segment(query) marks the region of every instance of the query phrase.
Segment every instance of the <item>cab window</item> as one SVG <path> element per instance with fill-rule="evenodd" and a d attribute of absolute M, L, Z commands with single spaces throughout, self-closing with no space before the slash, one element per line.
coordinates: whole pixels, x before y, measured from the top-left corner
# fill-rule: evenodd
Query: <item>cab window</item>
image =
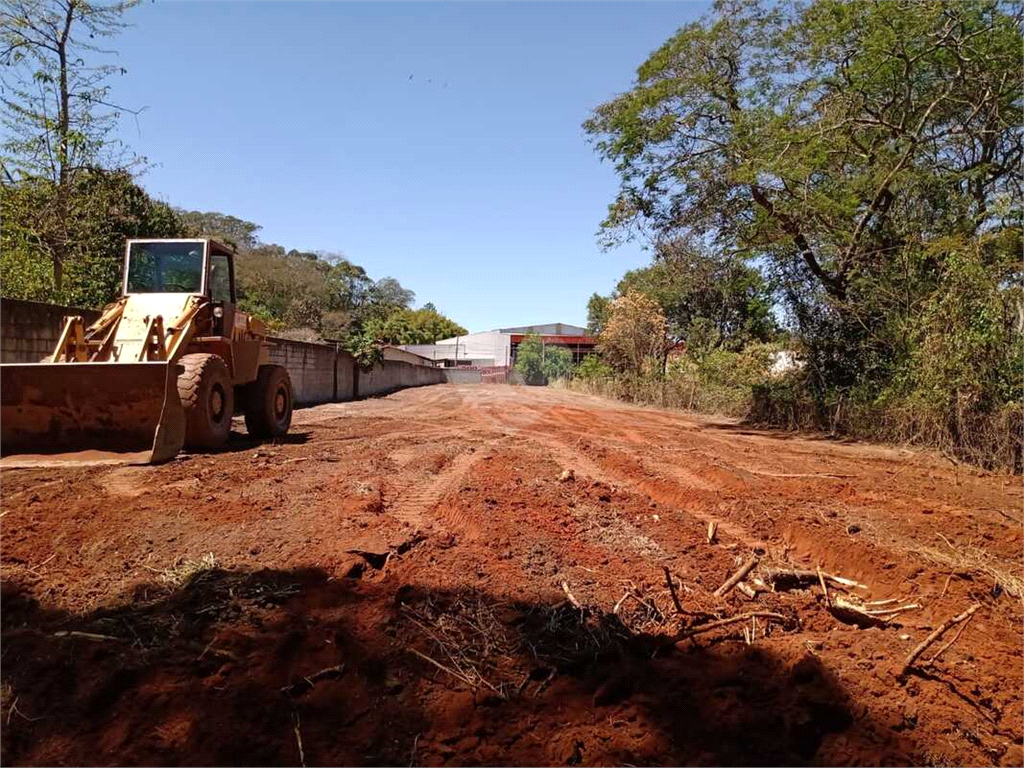
<path fill-rule="evenodd" d="M 203 263 L 203 243 L 183 241 L 165 241 L 161 242 L 138 242 L 130 244 L 126 285 L 126 293 L 197 293 L 201 292 Z"/>
<path fill-rule="evenodd" d="M 210 294 L 212 301 L 221 302 L 233 303 L 231 292 L 230 261 L 226 255 L 220 254 L 210 254 Z"/>

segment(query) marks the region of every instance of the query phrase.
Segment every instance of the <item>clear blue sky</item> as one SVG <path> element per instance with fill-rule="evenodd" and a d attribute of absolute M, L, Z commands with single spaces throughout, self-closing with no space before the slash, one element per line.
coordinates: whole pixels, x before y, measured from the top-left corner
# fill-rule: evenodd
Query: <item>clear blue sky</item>
<path fill-rule="evenodd" d="M 706 11 L 703 3 L 401 3 L 211 2 L 148 2 L 129 13 L 133 26 L 112 42 L 128 75 L 114 79 L 111 98 L 130 107 L 148 107 L 136 123 L 127 117 L 120 130 L 133 149 L 157 164 L 140 179 L 150 193 L 176 206 L 227 213 L 262 224 L 261 239 L 297 249 L 340 251 L 376 278 L 392 275 L 417 293 L 417 305 L 429 301 L 471 330 L 554 321 L 584 324 L 586 300 L 593 291 L 608 293 L 625 270 L 645 263 L 649 255 L 634 244 L 602 253 L 594 236 L 618 185 L 611 165 L 600 162 L 580 127 L 594 106 L 629 88 L 638 65 L 678 27 Z"/>

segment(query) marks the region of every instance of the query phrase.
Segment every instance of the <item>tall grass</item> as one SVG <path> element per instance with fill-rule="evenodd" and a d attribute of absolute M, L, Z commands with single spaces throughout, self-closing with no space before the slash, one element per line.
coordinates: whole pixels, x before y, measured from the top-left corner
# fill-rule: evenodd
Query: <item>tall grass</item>
<path fill-rule="evenodd" d="M 752 425 L 793 430 L 805 430 L 890 444 L 919 446 L 934 449 L 950 459 L 992 470 L 1021 474 L 1024 448 L 1024 409 L 1019 401 L 992 411 L 944 408 L 910 397 L 881 402 L 846 393 L 831 393 L 824 397 L 816 396 L 805 377 L 798 372 L 780 377 L 770 377 L 765 370 L 757 383 L 750 383 L 750 375 L 736 376 L 744 383 L 729 383 L 720 370 L 710 375 L 707 369 L 690 368 L 662 377 L 620 375 L 570 379 L 557 384 L 568 389 L 637 404 L 704 414 L 736 417 Z"/>
<path fill-rule="evenodd" d="M 929 447 L 950 458 L 993 470 L 1021 473 L 1024 447 L 1024 410 L 1020 401 L 1008 403 L 991 410 L 963 407 L 945 407 L 913 397 L 893 398 L 886 402 L 860 397 L 855 393 L 830 393 L 823 397 L 815 397 L 806 381 L 795 377 L 752 386 L 751 406 L 744 418 L 751 423 L 781 428 L 827 431 L 831 434 L 888 443 Z"/>

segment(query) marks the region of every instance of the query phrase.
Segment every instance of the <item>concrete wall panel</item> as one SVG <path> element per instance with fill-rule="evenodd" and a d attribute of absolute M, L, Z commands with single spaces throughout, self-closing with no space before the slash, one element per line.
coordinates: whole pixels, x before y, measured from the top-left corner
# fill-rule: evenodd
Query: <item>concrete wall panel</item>
<path fill-rule="evenodd" d="M 478 384 L 482 382 L 482 373 L 478 370 L 462 370 L 454 368 L 448 369 L 441 369 L 444 373 L 446 383 L 457 384 Z"/>
<path fill-rule="evenodd" d="M 446 374 L 442 369 L 395 360 L 386 360 L 369 371 L 361 371 L 350 354 L 334 345 L 270 338 L 270 361 L 287 369 L 292 382 L 295 405 L 304 406 L 382 394 L 408 387 L 444 383 Z M 4 298 L 0 304 L 0 361 L 7 363 L 36 362 L 53 351 L 59 337 L 65 315 L 82 315 L 88 324 L 98 318 L 100 312 Z"/>
<path fill-rule="evenodd" d="M 381 364 L 375 365 L 369 371 L 359 371 L 357 397 L 365 397 L 389 393 L 403 388 L 433 384 L 444 383 L 444 369 L 413 365 L 403 362 L 386 360 Z"/>
<path fill-rule="evenodd" d="M 99 318 L 100 311 L 73 308 L 36 302 L 4 298 L 0 302 L 0 363 L 35 363 L 52 353 L 58 341 L 63 325 L 63 317 L 69 315 L 82 315 L 87 325 Z"/>
<path fill-rule="evenodd" d="M 329 402 L 335 399 L 335 365 L 337 352 L 334 345 L 317 344 L 273 338 L 270 347 L 270 361 L 287 369 L 291 379 L 295 404 L 301 406 Z"/>

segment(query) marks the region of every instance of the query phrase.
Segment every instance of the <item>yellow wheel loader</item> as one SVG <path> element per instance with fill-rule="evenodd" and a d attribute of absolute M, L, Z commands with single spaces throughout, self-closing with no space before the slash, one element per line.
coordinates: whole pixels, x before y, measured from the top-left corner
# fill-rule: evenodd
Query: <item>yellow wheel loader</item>
<path fill-rule="evenodd" d="M 157 463 L 172 458 L 185 446 L 194 449 L 213 449 L 227 441 L 234 413 L 243 412 L 249 435 L 271 439 L 287 434 L 292 416 L 292 387 L 286 369 L 269 363 L 266 325 L 235 308 L 234 252 L 212 239 L 129 240 L 126 245 L 122 297 L 104 309 L 100 318 L 86 328 L 82 317 L 66 317 L 54 354 L 38 364 L 5 364 L 0 367 L 0 467 L 41 465 L 69 462 Z"/>

